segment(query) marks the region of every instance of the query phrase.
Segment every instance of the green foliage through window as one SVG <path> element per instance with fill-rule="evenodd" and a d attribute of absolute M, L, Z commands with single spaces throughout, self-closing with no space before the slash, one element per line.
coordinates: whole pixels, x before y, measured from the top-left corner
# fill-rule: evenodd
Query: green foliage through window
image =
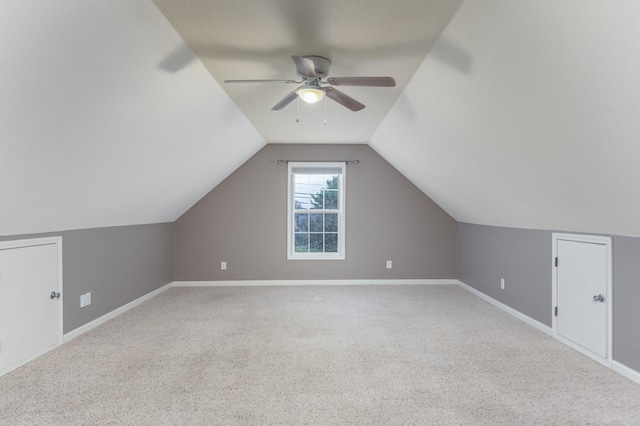
<path fill-rule="evenodd" d="M 328 175 L 296 174 L 294 182 L 295 198 L 294 215 L 295 253 L 338 253 L 339 189 L 340 174 Z"/>

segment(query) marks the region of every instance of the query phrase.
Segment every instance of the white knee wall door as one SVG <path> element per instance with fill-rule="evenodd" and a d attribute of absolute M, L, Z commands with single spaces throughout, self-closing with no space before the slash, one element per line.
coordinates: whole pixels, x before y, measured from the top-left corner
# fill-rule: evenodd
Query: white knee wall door
<path fill-rule="evenodd" d="M 8 372 L 54 348 L 62 342 L 62 307 L 61 238 L 48 238 L 46 239 L 0 242 L 0 375 Z"/>
<path fill-rule="evenodd" d="M 611 315 L 612 311 L 611 294 L 611 243 L 608 237 L 570 235 L 554 234 L 554 309 L 554 329 L 556 337 L 599 362 L 609 366 L 611 360 Z"/>

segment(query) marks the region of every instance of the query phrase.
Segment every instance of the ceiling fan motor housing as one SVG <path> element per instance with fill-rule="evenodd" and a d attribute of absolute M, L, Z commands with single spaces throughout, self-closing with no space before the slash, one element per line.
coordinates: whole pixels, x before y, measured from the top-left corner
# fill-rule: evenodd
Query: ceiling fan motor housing
<path fill-rule="evenodd" d="M 329 69 L 331 64 L 330 60 L 324 57 L 318 56 L 303 56 L 304 58 L 312 60 L 314 62 L 314 66 L 315 72 L 318 78 L 323 79 L 329 74 Z M 299 71 L 297 75 L 300 75 Z"/>

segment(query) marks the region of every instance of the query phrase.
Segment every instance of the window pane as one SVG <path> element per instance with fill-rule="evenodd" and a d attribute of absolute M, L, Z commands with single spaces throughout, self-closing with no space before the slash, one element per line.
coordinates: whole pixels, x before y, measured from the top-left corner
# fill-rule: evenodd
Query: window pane
<path fill-rule="evenodd" d="M 310 197 L 308 193 L 298 192 L 296 192 L 295 195 L 294 205 L 294 209 L 299 210 L 306 210 L 310 209 L 310 202 L 309 204 Z"/>
<path fill-rule="evenodd" d="M 338 252 L 337 233 L 328 233 L 326 234 L 325 235 L 325 252 Z"/>
<path fill-rule="evenodd" d="M 296 233 L 295 236 L 295 252 L 307 252 L 309 251 L 308 242 L 308 234 L 306 233 Z"/>
<path fill-rule="evenodd" d="M 308 176 L 295 176 L 294 197 L 294 208 L 297 209 L 305 209 L 305 210 L 310 208 L 310 197 L 309 190 L 310 192 L 310 187 L 308 183 Z"/>
<path fill-rule="evenodd" d="M 309 235 L 309 251 L 312 252 L 323 252 L 323 234 L 321 233 L 313 234 L 313 233 Z"/>
<path fill-rule="evenodd" d="M 294 208 L 297 209 L 305 209 L 305 210 L 310 208 L 310 192 L 312 192 L 312 186 L 309 182 L 309 175 L 294 175 L 294 199 L 295 203 Z"/>
<path fill-rule="evenodd" d="M 339 175 L 325 175 L 325 180 L 326 186 L 325 184 L 325 189 L 338 189 L 338 183 Z"/>
<path fill-rule="evenodd" d="M 325 210 L 326 209 L 338 209 L 338 191 L 336 190 L 325 190 L 324 195 Z"/>
<path fill-rule="evenodd" d="M 308 190 L 309 190 L 309 201 L 311 209 L 323 209 L 323 204 L 322 189 L 324 185 L 324 179 L 323 175 L 309 175 L 309 179 L 310 183 Z"/>
<path fill-rule="evenodd" d="M 309 182 L 309 175 L 307 174 L 296 174 L 294 175 L 296 186 L 298 186 L 298 184 L 308 184 Z"/>
<path fill-rule="evenodd" d="M 310 208 L 313 209 L 323 209 L 323 197 L 321 189 L 320 191 L 316 193 L 310 194 Z"/>
<path fill-rule="evenodd" d="M 323 232 L 323 214 L 319 213 L 315 213 L 317 214 L 310 214 L 310 231 L 313 232 Z"/>
<path fill-rule="evenodd" d="M 305 213 L 296 213 L 295 216 L 295 232 L 308 232 L 309 230 L 309 214 Z"/>
<path fill-rule="evenodd" d="M 338 232 L 338 214 L 325 214 L 325 232 Z"/>
<path fill-rule="evenodd" d="M 309 174 L 308 177 L 309 183 L 312 184 L 315 190 L 321 189 L 324 184 L 325 184 L 324 175 L 320 174 Z"/>

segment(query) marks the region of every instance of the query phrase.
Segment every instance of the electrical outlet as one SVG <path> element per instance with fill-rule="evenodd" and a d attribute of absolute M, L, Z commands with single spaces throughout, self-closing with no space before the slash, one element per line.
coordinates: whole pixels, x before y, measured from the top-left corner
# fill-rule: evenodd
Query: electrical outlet
<path fill-rule="evenodd" d="M 501 289 L 504 290 L 505 288 L 505 281 L 502 277 L 500 281 Z"/>
<path fill-rule="evenodd" d="M 80 297 L 80 307 L 83 308 L 91 304 L 91 292 L 87 292 L 89 293 L 83 294 Z"/>
<path fill-rule="evenodd" d="M 391 260 L 387 260 L 386 263 L 386 268 L 388 269 L 392 269 L 392 262 Z"/>
<path fill-rule="evenodd" d="M 227 262 L 223 261 L 222 263 L 221 261 L 221 270 L 227 270 Z"/>

